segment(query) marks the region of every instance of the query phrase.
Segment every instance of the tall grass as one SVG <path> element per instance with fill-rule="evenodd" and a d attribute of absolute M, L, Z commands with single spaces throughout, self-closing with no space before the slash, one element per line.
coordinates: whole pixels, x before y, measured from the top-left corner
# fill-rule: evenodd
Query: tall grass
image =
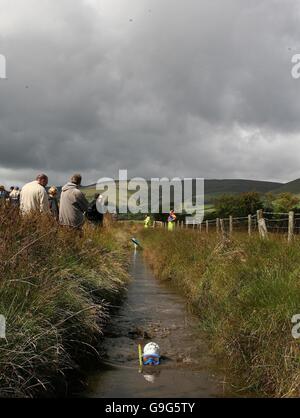
<path fill-rule="evenodd" d="M 155 230 L 142 232 L 142 241 L 145 248 L 145 254 L 156 275 L 162 279 L 172 281 L 188 299 L 198 312 L 201 326 L 210 340 L 212 349 L 218 359 L 226 359 L 230 375 L 235 377 L 236 389 L 267 396 L 298 396 L 300 387 L 300 358 L 299 343 L 291 337 L 291 319 L 294 314 L 300 313 L 300 240 L 289 245 L 284 238 L 273 237 L 265 242 L 254 236 L 250 238 L 245 234 L 237 234 L 229 240 L 221 241 L 214 235 L 208 235 L 190 231 L 179 231 L 172 233 Z"/>
<path fill-rule="evenodd" d="M 1 207 L 0 215 L 0 313 L 6 317 L 7 326 L 6 339 L 0 340 L 0 396 L 21 396 L 32 397 L 44 393 L 55 392 L 54 382 L 69 371 L 77 368 L 90 357 L 97 355 L 99 340 L 109 313 L 109 305 L 117 302 L 121 297 L 128 279 L 126 256 L 124 249 L 124 234 L 112 228 L 99 230 L 87 226 L 83 235 L 59 228 L 53 219 L 37 215 L 22 218 L 14 208 L 8 210 Z"/>

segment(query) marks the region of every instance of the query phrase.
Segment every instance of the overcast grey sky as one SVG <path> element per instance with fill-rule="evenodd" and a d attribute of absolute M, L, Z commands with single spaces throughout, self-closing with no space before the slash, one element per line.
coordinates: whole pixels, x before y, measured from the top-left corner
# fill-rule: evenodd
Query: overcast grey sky
<path fill-rule="evenodd" d="M 51 183 L 63 183 L 72 171 L 84 173 L 84 183 L 90 183 L 103 176 L 116 177 L 119 169 L 129 169 L 129 176 L 193 176 L 211 178 L 246 178 L 287 181 L 300 177 L 300 81 L 291 77 L 291 56 L 300 52 L 299 0 L 5 0 L 0 0 L 0 53 L 7 57 L 7 80 L 0 80 L 0 183 L 9 184 L 28 182 L 38 171 L 47 171 Z"/>

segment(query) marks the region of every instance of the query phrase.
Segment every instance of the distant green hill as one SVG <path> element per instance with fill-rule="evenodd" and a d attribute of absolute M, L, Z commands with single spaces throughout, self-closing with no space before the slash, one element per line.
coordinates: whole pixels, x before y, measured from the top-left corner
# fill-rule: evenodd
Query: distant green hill
<path fill-rule="evenodd" d="M 213 199 L 223 194 L 237 194 L 239 193 L 255 191 L 263 194 L 274 190 L 279 189 L 285 186 L 283 183 L 262 181 L 253 180 L 233 179 L 226 179 L 222 180 L 212 179 L 205 179 L 205 203 L 211 203 Z M 92 198 L 96 191 L 96 184 L 92 184 L 90 185 L 82 187 L 82 191 L 86 194 L 88 198 Z M 300 192 L 300 185 L 299 190 Z"/>
<path fill-rule="evenodd" d="M 221 195 L 226 194 L 235 194 L 255 191 L 263 194 L 271 191 L 282 186 L 283 183 L 252 180 L 234 179 L 217 180 L 209 179 L 205 181 L 205 202 L 208 203 L 212 202 L 213 199 Z"/>
<path fill-rule="evenodd" d="M 300 194 L 300 179 L 297 179 L 295 180 L 282 185 L 279 187 L 273 189 L 272 192 L 276 194 L 287 192 L 289 192 L 298 195 Z"/>
<path fill-rule="evenodd" d="M 245 192 L 256 191 L 261 193 L 265 193 L 282 186 L 282 183 L 275 182 L 261 181 L 253 180 L 233 179 L 217 180 L 211 179 L 207 179 L 209 180 L 205 180 L 205 192 L 209 194 L 214 193 L 241 193 Z"/>

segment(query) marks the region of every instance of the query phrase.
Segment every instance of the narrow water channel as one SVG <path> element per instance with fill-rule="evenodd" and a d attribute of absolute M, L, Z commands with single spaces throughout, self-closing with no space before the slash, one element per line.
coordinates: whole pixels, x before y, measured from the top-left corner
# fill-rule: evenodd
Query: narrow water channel
<path fill-rule="evenodd" d="M 126 398 L 139 397 L 143 398 L 152 397 L 218 397 L 223 396 L 222 385 L 214 373 L 213 362 L 208 353 L 207 347 L 201 338 L 198 327 L 199 321 L 187 310 L 183 298 L 174 291 L 154 278 L 139 252 L 134 252 L 131 269 L 132 281 L 128 290 L 127 298 L 122 307 L 116 312 L 108 326 L 108 331 L 104 343 L 104 348 L 106 353 L 105 364 L 101 365 L 101 371 L 95 371 L 89 378 L 86 397 L 113 398 L 117 397 Z M 143 345 L 152 340 L 159 344 L 163 358 L 160 366 L 147 366 L 139 373 L 138 356 L 138 343 Z"/>

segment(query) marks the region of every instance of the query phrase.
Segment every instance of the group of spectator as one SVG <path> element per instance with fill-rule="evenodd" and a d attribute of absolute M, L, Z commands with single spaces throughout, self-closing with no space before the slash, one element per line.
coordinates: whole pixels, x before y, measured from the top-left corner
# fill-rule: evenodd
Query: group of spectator
<path fill-rule="evenodd" d="M 103 220 L 103 215 L 97 209 L 97 199 L 99 199 L 99 195 L 95 195 L 95 198 L 90 205 L 85 196 L 80 190 L 82 179 L 81 174 L 74 174 L 66 185 L 62 187 L 60 198 L 58 200 L 58 190 L 55 186 L 51 186 L 47 192 L 46 188 L 48 184 L 48 176 L 45 174 L 39 174 L 34 181 L 24 185 L 21 191 L 17 188 L 11 188 L 11 192 L 7 192 L 3 186 L 0 186 L 0 201 L 7 202 L 19 207 L 22 215 L 39 212 L 51 214 L 62 226 L 77 229 L 81 229 L 84 223 L 86 215 L 89 220 L 95 224 L 101 225 Z"/>
<path fill-rule="evenodd" d="M 10 191 L 6 191 L 5 187 L 2 185 L 0 185 L 0 202 L 2 202 L 9 203 L 15 206 L 19 206 L 20 198 L 20 188 L 15 186 L 10 187 Z"/>

